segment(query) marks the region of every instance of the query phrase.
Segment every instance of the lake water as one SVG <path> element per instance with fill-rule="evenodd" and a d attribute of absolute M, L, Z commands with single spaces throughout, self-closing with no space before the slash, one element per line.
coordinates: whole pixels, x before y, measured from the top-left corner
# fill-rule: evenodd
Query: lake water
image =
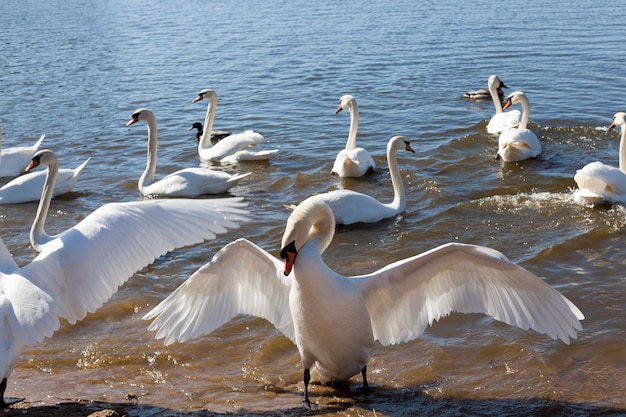
<path fill-rule="evenodd" d="M 626 415 L 626 265 L 626 209 L 621 206 L 590 208 L 573 203 L 574 172 L 595 159 L 617 166 L 619 133 L 606 130 L 615 112 L 626 110 L 626 77 L 623 52 L 626 9 L 608 1 L 543 2 L 437 1 L 208 1 L 162 2 L 136 1 L 3 1 L 1 6 L 0 119 L 5 147 L 30 144 L 46 133 L 45 146 L 56 151 L 62 167 L 72 168 L 92 157 L 73 192 L 53 201 L 47 226 L 50 232 L 63 231 L 106 202 L 139 200 L 136 183 L 145 166 L 145 125 L 124 127 L 137 107 L 152 108 L 159 122 L 159 162 L 156 175 L 199 164 L 191 123 L 203 120 L 207 104 L 191 103 L 201 89 L 211 87 L 219 94 L 215 128 L 234 130 L 256 129 L 269 140 L 263 147 L 281 149 L 271 161 L 213 168 L 253 174 L 231 192 L 249 201 L 252 221 L 215 240 L 173 252 L 133 276 L 103 308 L 72 327 L 66 324 L 51 338 L 24 353 L 8 383 L 7 396 L 46 401 L 84 399 L 145 404 L 144 415 L 186 415 L 201 410 L 238 415 L 301 415 L 302 371 L 296 348 L 264 320 L 241 316 L 202 339 L 163 347 L 140 318 L 229 241 L 244 236 L 277 255 L 289 204 L 298 203 L 311 194 L 346 187 L 390 202 L 392 194 L 384 150 L 391 135 L 406 135 L 416 152 L 398 158 L 409 200 L 405 214 L 378 224 L 340 228 L 324 259 L 333 269 L 346 274 L 363 273 L 453 240 L 490 246 L 537 274 L 572 300 L 585 313 L 584 329 L 570 346 L 478 316 L 453 315 L 433 325 L 419 340 L 391 347 L 375 346 L 368 370 L 373 393 L 366 397 L 359 392 L 360 376 L 339 389 L 312 385 L 313 414 L 355 416 L 441 415 Z M 531 102 L 530 127 L 540 137 L 544 151 L 538 159 L 509 165 L 495 161 L 498 139 L 485 133 L 493 104 L 464 101 L 463 92 L 485 86 L 494 72 L 511 88 L 525 91 Z M 380 169 L 368 178 L 344 181 L 328 175 L 336 153 L 344 147 L 350 119 L 346 112 L 335 115 L 338 99 L 352 93 L 360 107 L 358 144 L 372 152 Z M 27 237 L 37 204 L 1 205 L 2 239 L 21 265 L 34 258 Z"/>

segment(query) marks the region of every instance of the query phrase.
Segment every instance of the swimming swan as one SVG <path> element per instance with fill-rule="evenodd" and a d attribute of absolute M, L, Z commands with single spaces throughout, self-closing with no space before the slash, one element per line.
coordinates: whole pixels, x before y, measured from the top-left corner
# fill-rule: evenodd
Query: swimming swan
<path fill-rule="evenodd" d="M 351 277 L 339 275 L 323 263 L 322 254 L 334 238 L 335 224 L 330 208 L 320 200 L 308 199 L 297 206 L 289 217 L 281 243 L 283 263 L 250 241 L 240 239 L 226 246 L 162 302 L 145 315 L 144 319 L 154 319 L 148 328 L 167 344 L 188 340 L 210 332 L 240 313 L 265 318 L 295 343 L 299 351 L 304 371 L 304 401 L 309 404 L 308 389 L 311 367 L 315 364 L 322 381 L 345 380 L 361 372 L 364 386 L 367 391 L 366 368 L 375 340 L 385 346 L 418 338 L 430 324 L 453 312 L 486 314 L 500 321 L 525 329 L 531 329 L 567 343 L 582 329 L 580 322 L 584 317 L 575 305 L 535 275 L 511 262 L 501 253 L 486 247 L 452 243 L 441 246 L 416 256 L 394 262 L 373 273 Z"/>
<path fill-rule="evenodd" d="M 619 147 L 619 168 L 608 165 L 598 161 L 590 163 L 585 166 L 576 172 L 574 179 L 579 189 L 574 194 L 574 199 L 579 202 L 585 204 L 596 204 L 604 202 L 617 202 L 626 203 L 626 112 L 618 112 L 614 116 L 611 124 L 608 129 L 611 130 L 618 126 L 621 128 L 621 137 Z"/>
<path fill-rule="evenodd" d="M 2 131 L 0 128 L 0 177 L 15 177 L 21 174 L 29 163 L 32 157 L 40 147 L 46 135 L 41 135 L 35 144 L 31 146 L 14 147 L 2 149 Z"/>
<path fill-rule="evenodd" d="M 59 319 L 64 318 L 71 324 L 83 319 L 88 312 L 94 312 L 115 293 L 120 286 L 137 271 L 151 263 L 157 258 L 176 248 L 196 244 L 237 227 L 238 223 L 245 220 L 245 205 L 240 198 L 217 199 L 179 199 L 151 200 L 106 204 L 90 214 L 75 226 L 56 236 L 46 236 L 47 243 L 37 246 L 41 252 L 30 264 L 19 267 L 0 238 L 0 409 L 7 406 L 4 397 L 8 379 L 22 351 L 50 336 L 60 327 Z M 48 174 L 33 227 L 36 233 L 44 233 L 43 228 L 55 180 L 54 159 L 49 151 L 44 150 L 35 155 L 40 164 L 49 164 Z"/>
<path fill-rule="evenodd" d="M 234 176 L 222 171 L 217 171 L 205 168 L 196 167 L 179 170 L 155 182 L 155 176 L 157 157 L 157 124 L 154 114 L 148 109 L 142 108 L 136 110 L 127 124 L 129 126 L 139 121 L 146 121 L 148 128 L 148 142 L 147 165 L 138 182 L 138 189 L 142 195 L 152 197 L 189 197 L 210 194 L 221 194 L 227 191 L 251 173 L 239 174 Z"/>
<path fill-rule="evenodd" d="M 507 88 L 497 75 L 491 75 L 488 80 L 488 85 L 491 98 L 495 108 L 495 113 L 491 118 L 487 126 L 487 132 L 491 134 L 500 134 L 501 132 L 518 126 L 521 119 L 521 112 L 518 110 L 511 110 L 505 113 L 502 106 L 501 99 L 498 93 L 498 88 L 502 87 Z"/>
<path fill-rule="evenodd" d="M 530 107 L 529 102 L 525 94 L 519 90 L 508 95 L 504 108 L 506 109 L 513 104 L 521 103 L 522 107 L 522 118 L 518 127 L 505 130 L 499 135 L 499 145 L 497 157 L 506 162 L 515 162 L 535 157 L 542 153 L 542 147 L 537 137 L 531 130 L 527 129 Z"/>
<path fill-rule="evenodd" d="M 357 103 L 353 96 L 349 95 L 343 95 L 340 99 L 336 114 L 347 108 L 349 110 L 351 119 L 349 133 L 345 149 L 341 150 L 336 157 L 331 173 L 343 177 L 359 177 L 372 172 L 375 168 L 375 164 L 373 159 L 367 151 L 363 148 L 356 146 L 356 138 L 358 127 L 359 116 Z"/>
<path fill-rule="evenodd" d="M 246 131 L 221 138 L 216 144 L 212 144 L 212 130 L 218 99 L 216 92 L 211 89 L 203 89 L 193 101 L 194 102 L 205 100 L 209 100 L 204 125 L 205 129 L 198 143 L 198 153 L 201 160 L 225 163 L 235 163 L 239 161 L 250 160 L 266 160 L 279 151 L 277 149 L 271 150 L 257 150 L 253 146 L 265 141 L 264 137 L 260 134 L 251 130 Z"/>
<path fill-rule="evenodd" d="M 313 199 L 324 201 L 331 209 L 334 215 L 336 223 L 347 225 L 360 222 L 367 223 L 374 223 L 389 217 L 393 217 L 404 211 L 406 204 L 405 192 L 399 168 L 397 164 L 397 151 L 402 149 L 415 153 L 410 144 L 403 136 L 393 136 L 387 144 L 387 158 L 394 194 L 393 201 L 385 204 L 368 195 L 350 190 L 337 190 L 315 195 Z"/>
<path fill-rule="evenodd" d="M 39 201 L 46 176 L 46 171 L 38 171 L 36 172 L 31 172 L 26 175 L 22 175 L 12 180 L 0 188 L 0 204 L 12 204 Z M 90 159 L 89 157 L 86 161 L 74 169 L 58 169 L 57 179 L 52 198 L 59 196 L 68 192 L 74 187 L 77 182 L 79 177 Z"/>

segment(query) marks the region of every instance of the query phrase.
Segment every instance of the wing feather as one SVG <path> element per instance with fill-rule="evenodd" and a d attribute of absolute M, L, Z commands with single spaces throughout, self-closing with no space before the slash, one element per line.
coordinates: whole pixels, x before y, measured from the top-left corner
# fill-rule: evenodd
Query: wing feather
<path fill-rule="evenodd" d="M 246 220 L 243 202 L 238 198 L 222 199 L 187 199 L 155 200 L 108 204 L 96 210 L 77 225 L 50 242 L 38 256 L 20 271 L 37 287 L 43 289 L 52 297 L 50 313 L 57 314 L 72 323 L 82 319 L 89 312 L 93 312 L 111 297 L 119 287 L 138 270 L 150 264 L 157 258 L 177 248 L 199 243 L 237 226 L 238 222 Z"/>
<path fill-rule="evenodd" d="M 144 316 L 146 320 L 154 319 L 148 330 L 155 331 L 158 339 L 164 338 L 166 346 L 176 341 L 182 342 L 210 332 L 222 325 L 237 314 L 248 314 L 266 319 L 293 341 L 295 337 L 289 304 L 290 280 L 282 275 L 282 263 L 277 259 L 250 241 L 243 239 L 239 239 L 222 248 L 209 263 L 204 265 L 162 302 Z"/>
<path fill-rule="evenodd" d="M 363 292 L 365 301 L 370 313 L 375 338 L 385 345 L 407 341 L 419 337 L 429 325 L 453 312 L 486 314 L 499 321 L 525 329 L 531 329 L 569 344 L 570 338 L 576 338 L 576 330 L 582 330 L 580 323 L 584 316 L 576 306 L 534 274 L 511 262 L 503 254 L 491 249 L 477 246 L 451 243 L 410 258 L 391 264 L 377 272 L 356 278 Z"/>

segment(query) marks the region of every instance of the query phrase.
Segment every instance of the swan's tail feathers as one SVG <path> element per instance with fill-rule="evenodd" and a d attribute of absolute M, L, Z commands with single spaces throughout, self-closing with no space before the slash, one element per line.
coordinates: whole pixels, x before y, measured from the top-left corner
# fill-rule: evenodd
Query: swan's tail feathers
<path fill-rule="evenodd" d="M 90 161 L 91 157 L 90 157 L 86 160 L 74 170 L 74 177 L 78 177 L 82 172 L 86 166 L 89 161 Z"/>
<path fill-rule="evenodd" d="M 252 174 L 252 172 L 248 172 L 248 173 L 241 174 L 237 174 L 227 181 L 229 183 L 235 183 Z"/>
<path fill-rule="evenodd" d="M 45 134 L 42 134 L 38 140 L 33 146 L 34 149 L 37 150 L 39 149 L 45 137 Z"/>

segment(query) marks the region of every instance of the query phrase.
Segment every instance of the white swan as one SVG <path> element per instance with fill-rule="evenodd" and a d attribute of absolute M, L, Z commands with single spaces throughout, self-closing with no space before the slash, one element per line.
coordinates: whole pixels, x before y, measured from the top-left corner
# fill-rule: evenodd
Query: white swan
<path fill-rule="evenodd" d="M 141 108 L 135 111 L 127 124 L 127 127 L 139 121 L 146 121 L 148 128 L 148 142 L 147 165 L 138 182 L 138 189 L 142 195 L 153 197 L 187 197 L 211 194 L 221 194 L 227 191 L 251 173 L 234 175 L 234 176 L 222 171 L 218 171 L 198 167 L 182 169 L 166 176 L 158 181 L 155 181 L 155 176 L 157 157 L 157 123 L 154 115 L 149 109 Z"/>
<path fill-rule="evenodd" d="M 617 202 L 622 203 L 626 203 L 626 112 L 619 112 L 614 115 L 609 131 L 618 126 L 621 128 L 621 137 L 619 147 L 619 168 L 608 165 L 598 161 L 587 164 L 581 169 L 576 172 L 574 179 L 579 189 L 574 192 L 574 199 L 578 202 L 585 204 L 597 204 L 607 202 L 613 203 Z"/>
<path fill-rule="evenodd" d="M 505 109 L 514 104 L 521 103 L 522 107 L 522 118 L 518 127 L 505 130 L 499 135 L 499 147 L 497 157 L 506 162 L 514 162 L 537 157 L 542 151 L 542 147 L 535 133 L 528 129 L 527 126 L 529 117 L 530 105 L 526 96 L 522 91 L 517 91 L 510 94 L 507 98 L 504 108 Z"/>
<path fill-rule="evenodd" d="M 234 163 L 247 160 L 267 160 L 274 154 L 278 152 L 278 149 L 270 150 L 259 150 L 254 148 L 255 145 L 265 141 L 264 137 L 260 134 L 251 130 L 246 131 L 224 137 L 215 144 L 212 144 L 212 129 L 218 100 L 217 95 L 213 89 L 203 89 L 193 101 L 194 102 L 205 100 L 209 101 L 205 118 L 204 127 L 204 131 L 198 143 L 198 153 L 201 160 L 225 163 Z"/>
<path fill-rule="evenodd" d="M 367 390 L 366 368 L 374 341 L 387 345 L 408 341 L 419 337 L 431 323 L 453 312 L 486 314 L 506 323 L 525 329 L 531 329 L 567 343 L 574 338 L 584 316 L 575 305 L 532 273 L 512 263 L 501 253 L 485 247 L 452 243 L 441 246 L 416 256 L 394 262 L 373 273 L 351 277 L 338 275 L 323 262 L 322 253 L 332 241 L 335 225 L 330 208 L 322 202 L 308 199 L 296 207 L 288 220 L 282 240 L 280 256 L 285 260 L 283 269 L 279 260 L 249 241 L 240 239 L 226 246 L 161 303 L 145 315 L 144 319 L 155 319 L 148 327 L 168 344 L 185 341 L 212 331 L 238 314 L 248 314 L 265 318 L 296 344 L 300 353 L 304 372 L 304 399 L 309 404 L 308 391 L 310 368 L 315 364 L 322 381 L 344 380 L 360 372 Z"/>
<path fill-rule="evenodd" d="M 35 144 L 31 146 L 15 147 L 2 149 L 2 131 L 0 128 L 0 177 L 15 177 L 21 174 L 29 163 L 32 157 L 40 147 L 46 135 L 41 135 Z"/>
<path fill-rule="evenodd" d="M 87 313 L 95 311 L 114 294 L 121 285 L 137 271 L 175 248 L 196 244 L 237 227 L 238 223 L 245 220 L 245 205 L 240 198 L 206 199 L 165 199 L 106 204 L 92 213 L 75 226 L 54 237 L 46 236 L 43 228 L 55 180 L 54 159 L 49 151 L 42 151 L 35 156 L 41 164 L 50 164 L 33 228 L 38 233 L 43 233 L 47 243 L 38 246 L 41 253 L 29 264 L 19 268 L 0 238 L 0 408 L 5 407 L 4 395 L 8 379 L 22 351 L 52 335 L 59 327 L 59 318 L 64 318 L 71 324 L 84 318 Z"/>
<path fill-rule="evenodd" d="M 346 108 L 349 110 L 351 119 L 349 133 L 345 149 L 341 150 L 336 157 L 331 173 L 343 177 L 359 177 L 371 172 L 375 169 L 375 164 L 373 159 L 367 151 L 363 148 L 356 146 L 356 138 L 358 127 L 359 116 L 357 103 L 353 96 L 349 95 L 343 95 L 340 99 L 336 114 Z"/>
<path fill-rule="evenodd" d="M 22 175 L 12 180 L 0 188 L 0 204 L 12 204 L 39 201 L 46 177 L 46 171 L 28 172 L 36 166 L 31 163 L 26 170 L 29 174 Z M 79 177 L 90 159 L 90 158 L 74 169 L 58 169 L 58 162 L 53 163 L 57 166 L 58 173 L 52 197 L 53 198 L 68 192 L 74 187 L 77 182 Z"/>
<path fill-rule="evenodd" d="M 415 153 L 410 144 L 403 136 L 393 136 L 387 144 L 387 155 L 388 165 L 395 197 L 391 203 L 382 203 L 368 195 L 350 190 L 337 190 L 315 195 L 312 199 L 324 201 L 332 210 L 337 224 L 343 224 L 347 225 L 360 222 L 367 223 L 374 223 L 387 218 L 393 217 L 404 211 L 406 204 L 406 198 L 399 168 L 397 164 L 397 151 L 402 149 Z"/>
<path fill-rule="evenodd" d="M 491 75 L 488 80 L 488 89 L 495 108 L 495 113 L 491 118 L 487 126 L 487 132 L 491 134 L 500 134 L 501 132 L 518 126 L 522 116 L 520 110 L 511 110 L 505 113 L 498 92 L 499 87 L 509 88 L 499 79 L 498 75 Z"/>

